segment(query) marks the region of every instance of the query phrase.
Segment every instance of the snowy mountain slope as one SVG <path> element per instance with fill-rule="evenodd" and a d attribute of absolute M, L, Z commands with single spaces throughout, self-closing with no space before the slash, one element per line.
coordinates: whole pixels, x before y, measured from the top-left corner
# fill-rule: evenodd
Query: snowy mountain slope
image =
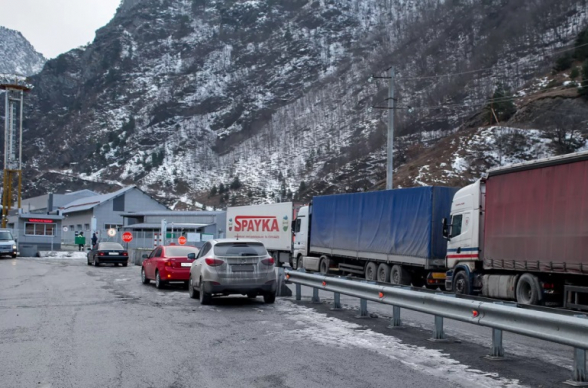
<path fill-rule="evenodd" d="M 85 49 L 74 50 L 51 61 L 33 81 L 37 85 L 27 102 L 30 110 L 26 136 L 30 141 L 26 151 L 29 176 L 41 176 L 47 169 L 68 171 L 86 181 L 136 183 L 143 189 L 171 203 L 179 197 L 219 203 L 221 197 L 208 198 L 206 194 L 215 185 L 230 185 L 237 177 L 244 188 L 222 195 L 222 202 L 270 201 L 296 193 L 303 181 L 320 193 L 364 189 L 377 185 L 384 177 L 384 132 L 388 110 L 369 110 L 386 103 L 386 82 L 367 83 L 370 74 L 385 75 L 384 69 L 394 63 L 397 74 L 397 133 L 414 134 L 419 138 L 432 133 L 441 138 L 450 134 L 483 105 L 499 82 L 517 89 L 551 65 L 553 52 L 570 43 L 587 22 L 586 2 L 582 0 L 519 2 L 511 1 L 321 0 L 259 1 L 147 0 L 123 2 L 115 18 L 97 33 L 96 40 Z M 45 185 L 26 184 L 28 192 L 45 190 Z M 408 115 L 407 105 L 416 108 Z M 418 153 L 418 146 L 408 151 Z"/>
<path fill-rule="evenodd" d="M 29 76 L 40 72 L 46 60 L 43 55 L 35 51 L 34 47 L 24 38 L 20 32 L 0 26 L 0 51 L 2 54 L 0 58 L 0 74 L 13 74 Z"/>

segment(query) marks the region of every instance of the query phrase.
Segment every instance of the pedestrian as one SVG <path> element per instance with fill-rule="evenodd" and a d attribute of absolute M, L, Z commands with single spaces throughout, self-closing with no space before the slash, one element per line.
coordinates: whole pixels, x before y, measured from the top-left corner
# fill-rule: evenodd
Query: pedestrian
<path fill-rule="evenodd" d="M 79 250 L 79 251 L 83 251 L 84 250 L 85 242 L 85 237 L 82 232 L 81 231 L 75 239 L 75 243 L 78 244 Z"/>
<path fill-rule="evenodd" d="M 94 232 L 91 239 L 92 245 L 92 249 L 96 249 L 96 245 L 98 240 L 98 238 L 95 232 Z"/>

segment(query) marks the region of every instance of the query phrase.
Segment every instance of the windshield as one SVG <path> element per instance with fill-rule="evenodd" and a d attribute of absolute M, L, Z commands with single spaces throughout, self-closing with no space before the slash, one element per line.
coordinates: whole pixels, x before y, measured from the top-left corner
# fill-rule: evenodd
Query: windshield
<path fill-rule="evenodd" d="M 185 247 L 177 246 L 175 247 L 167 247 L 165 248 L 165 252 L 167 257 L 185 257 L 190 253 L 198 253 L 199 249 L 195 247 Z"/>
<path fill-rule="evenodd" d="M 244 243 L 238 242 L 240 243 L 221 243 L 214 246 L 214 254 L 218 256 L 262 256 L 267 255 L 267 251 L 262 243 Z"/>
<path fill-rule="evenodd" d="M 0 240 L 5 240 L 3 241 L 9 240 L 13 240 L 13 237 L 10 231 L 0 231 Z"/>
<path fill-rule="evenodd" d="M 124 250 L 124 249 L 121 244 L 112 242 L 102 242 L 104 243 L 99 243 L 98 248 L 98 250 Z"/>

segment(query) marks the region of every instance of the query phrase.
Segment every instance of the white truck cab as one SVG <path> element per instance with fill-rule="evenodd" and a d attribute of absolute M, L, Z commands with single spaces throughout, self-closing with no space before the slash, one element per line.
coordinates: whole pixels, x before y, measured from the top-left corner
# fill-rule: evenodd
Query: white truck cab
<path fill-rule="evenodd" d="M 293 231 L 294 231 L 294 242 L 291 266 L 295 269 L 302 267 L 302 258 L 308 255 L 309 229 L 310 225 L 310 210 L 309 206 L 303 206 L 298 211 Z"/>

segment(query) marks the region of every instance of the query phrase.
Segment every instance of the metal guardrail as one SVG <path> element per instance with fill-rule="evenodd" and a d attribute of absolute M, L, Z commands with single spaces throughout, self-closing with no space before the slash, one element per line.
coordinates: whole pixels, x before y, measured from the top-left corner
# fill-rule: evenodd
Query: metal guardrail
<path fill-rule="evenodd" d="M 504 359 L 504 350 L 502 342 L 503 330 L 547 341 L 574 347 L 574 369 L 572 378 L 564 383 L 574 386 L 588 386 L 588 375 L 586 369 L 586 349 L 588 349 L 588 318 L 584 315 L 570 316 L 548 312 L 518 308 L 515 303 L 501 302 L 488 302 L 456 298 L 454 294 L 438 293 L 433 294 L 414 291 L 410 287 L 390 286 L 345 278 L 311 274 L 300 271 L 286 271 L 287 282 L 296 284 L 296 300 L 301 300 L 301 285 L 313 287 L 312 302 L 319 303 L 319 290 L 334 292 L 334 309 L 341 309 L 340 294 L 360 298 L 359 317 L 369 317 L 367 309 L 367 300 L 393 306 L 393 314 L 390 327 L 397 327 L 401 325 L 400 312 L 402 308 L 434 315 L 435 325 L 432 341 L 447 341 L 443 329 L 443 319 L 447 318 L 482 326 L 492 328 L 492 353 L 485 358 L 492 360 Z"/>

